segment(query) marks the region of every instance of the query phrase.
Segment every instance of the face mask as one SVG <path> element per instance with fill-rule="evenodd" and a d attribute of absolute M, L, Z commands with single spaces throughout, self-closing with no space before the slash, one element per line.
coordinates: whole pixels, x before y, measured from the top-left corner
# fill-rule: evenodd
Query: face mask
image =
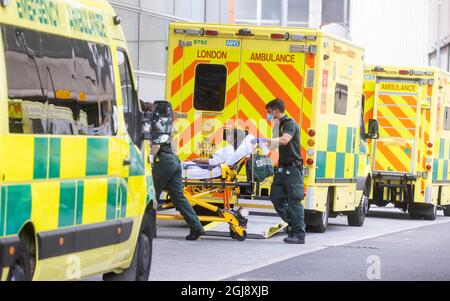
<path fill-rule="evenodd" d="M 266 118 L 269 122 L 273 120 L 273 117 L 269 112 L 266 117 Z"/>

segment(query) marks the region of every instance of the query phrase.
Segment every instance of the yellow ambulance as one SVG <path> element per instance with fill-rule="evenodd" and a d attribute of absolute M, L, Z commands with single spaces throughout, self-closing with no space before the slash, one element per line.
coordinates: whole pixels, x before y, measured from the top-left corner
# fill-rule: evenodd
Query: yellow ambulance
<path fill-rule="evenodd" d="M 385 206 L 390 203 L 406 212 L 413 218 L 435 219 L 438 205 L 442 206 L 445 215 L 450 215 L 450 179 L 448 162 L 450 157 L 450 74 L 433 67 L 422 68 L 416 67 L 386 66 L 372 66 L 366 66 L 364 78 L 365 120 L 376 119 L 379 124 L 379 139 L 375 141 L 370 141 L 369 145 L 374 185 L 370 203 L 379 206 Z"/>
<path fill-rule="evenodd" d="M 271 123 L 266 120 L 265 104 L 275 98 L 281 98 L 286 104 L 287 114 L 301 126 L 301 145 L 304 162 L 306 223 L 311 231 L 324 232 L 328 223 L 328 217 L 335 217 L 340 214 L 346 214 L 350 225 L 361 226 L 364 221 L 371 184 L 370 168 L 366 152 L 366 140 L 370 137 L 375 138 L 376 132 L 368 133 L 364 127 L 361 102 L 363 73 L 363 49 L 349 42 L 314 29 L 236 25 L 224 25 L 179 22 L 170 24 L 169 35 L 166 96 L 180 117 L 175 126 L 177 133 L 178 153 L 182 160 L 189 160 L 196 157 L 208 157 L 217 149 L 223 146 L 222 132 L 225 126 L 246 130 L 255 137 L 272 137 Z M 254 198 L 269 197 L 270 181 L 256 188 Z M 376 131 L 376 121 L 372 121 L 371 129 Z M 273 162 L 277 162 L 277 153 L 272 153 Z"/>
<path fill-rule="evenodd" d="M 149 163 L 146 159 L 148 149 L 143 147 L 143 124 L 147 116 L 141 113 L 125 39 L 120 26 L 120 20 L 106 0 L 67 1 L 63 0 L 0 0 L 0 163 L 0 280 L 72 280 L 103 273 L 105 279 L 147 280 L 150 271 L 155 222 L 155 197 Z"/>

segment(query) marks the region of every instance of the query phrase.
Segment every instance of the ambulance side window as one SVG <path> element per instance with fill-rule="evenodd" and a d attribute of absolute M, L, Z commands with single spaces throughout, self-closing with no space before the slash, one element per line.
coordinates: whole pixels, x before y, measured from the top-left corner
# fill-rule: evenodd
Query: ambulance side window
<path fill-rule="evenodd" d="M 140 145 L 140 140 L 137 121 L 136 117 L 140 110 L 139 104 L 136 93 L 132 77 L 131 68 L 127 54 L 124 50 L 119 49 L 117 52 L 118 63 L 120 75 L 120 84 L 122 93 L 122 97 L 123 103 L 122 103 L 125 122 L 127 130 L 132 140 L 136 145 Z"/>
<path fill-rule="evenodd" d="M 9 133 L 68 135 L 91 135 L 100 136 L 113 135 L 117 133 L 116 110 L 111 50 L 107 46 L 87 41 L 68 38 L 60 36 L 9 25 L 2 25 L 1 30 L 5 55 L 9 105 Z"/>
<path fill-rule="evenodd" d="M 445 107 L 444 116 L 444 122 L 443 124 L 444 130 L 450 130 L 450 107 Z"/>
<path fill-rule="evenodd" d="M 194 107 L 196 110 L 213 111 L 223 111 L 225 104 L 227 70 L 224 65 L 212 64 L 198 64 L 196 67 L 195 77 L 194 100 Z"/>
<path fill-rule="evenodd" d="M 335 90 L 334 107 L 334 113 L 342 115 L 346 115 L 347 109 L 347 107 L 348 87 L 345 85 L 337 83 L 336 86 Z"/>

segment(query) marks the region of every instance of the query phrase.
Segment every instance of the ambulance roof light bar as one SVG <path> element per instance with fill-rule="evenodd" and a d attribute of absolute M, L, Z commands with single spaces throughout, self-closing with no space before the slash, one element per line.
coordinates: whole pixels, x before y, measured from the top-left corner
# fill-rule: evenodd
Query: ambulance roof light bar
<path fill-rule="evenodd" d="M 397 72 L 401 75 L 407 75 L 412 74 L 412 69 L 411 71 L 409 70 L 400 70 Z"/>
<path fill-rule="evenodd" d="M 215 30 L 205 30 L 204 34 L 208 36 L 217 36 L 219 35 L 219 31 Z"/>
<path fill-rule="evenodd" d="M 254 34 L 252 33 L 250 29 L 246 28 L 242 28 L 240 29 L 239 30 L 237 34 L 236 32 L 236 35 L 241 36 L 254 36 Z"/>
<path fill-rule="evenodd" d="M 372 71 L 379 72 L 385 72 L 385 71 L 384 67 L 378 65 L 374 67 Z"/>
<path fill-rule="evenodd" d="M 304 41 L 306 40 L 306 36 L 305 35 L 297 34 L 291 34 L 290 37 L 291 40 L 294 41 Z"/>
<path fill-rule="evenodd" d="M 174 33 L 179 34 L 193 35 L 197 36 L 201 36 L 205 34 L 205 30 L 203 28 L 199 29 L 185 29 L 175 28 L 174 31 Z"/>
<path fill-rule="evenodd" d="M 289 33 L 287 32 L 285 33 L 272 33 L 270 37 L 272 38 L 270 39 L 282 39 L 289 40 Z"/>

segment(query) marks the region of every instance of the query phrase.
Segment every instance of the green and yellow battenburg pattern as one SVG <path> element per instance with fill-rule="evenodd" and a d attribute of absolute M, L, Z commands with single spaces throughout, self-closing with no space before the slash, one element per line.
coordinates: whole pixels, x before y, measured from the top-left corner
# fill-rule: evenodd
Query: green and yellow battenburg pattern
<path fill-rule="evenodd" d="M 58 4 L 56 2 L 48 0 L 18 0 L 16 1 L 18 16 L 20 19 L 24 19 L 46 25 L 50 25 L 57 28 L 60 24 Z"/>
<path fill-rule="evenodd" d="M 4 145 L 11 145 L 6 152 L 5 168 L 3 175 L 4 183 L 1 187 L 0 212 L 0 236 L 16 235 L 27 221 L 33 220 L 37 231 L 44 231 L 77 225 L 103 222 L 137 215 L 142 210 L 128 200 L 132 197 L 128 190 L 137 191 L 140 207 L 145 207 L 150 201 L 155 199 L 152 177 L 145 173 L 144 158 L 133 144 L 120 144 L 120 138 L 25 136 L 8 136 L 3 138 Z M 123 176 L 119 161 L 119 149 L 125 146 L 132 164 Z M 148 187 L 148 191 L 141 191 L 144 187 Z M 18 162 L 12 158 L 22 158 Z"/>
<path fill-rule="evenodd" d="M 67 14 L 69 23 L 70 30 L 83 34 L 96 37 L 103 38 L 107 37 L 105 18 L 103 14 L 94 10 L 81 7 L 76 7 L 69 5 L 66 7 L 61 5 L 54 1 L 48 0 L 17 0 L 16 4 L 17 8 L 17 14 L 20 19 L 36 22 L 42 25 L 47 25 L 53 27 L 57 27 L 61 26 L 62 15 Z"/>
<path fill-rule="evenodd" d="M 354 139 L 358 137 L 356 128 L 341 126 L 333 124 L 323 127 L 328 131 L 323 133 L 327 139 L 322 139 L 318 140 L 317 150 L 317 165 L 316 178 L 320 180 L 325 179 L 330 179 L 347 180 L 350 182 L 356 181 L 358 174 L 358 153 L 355 149 L 355 143 Z"/>

